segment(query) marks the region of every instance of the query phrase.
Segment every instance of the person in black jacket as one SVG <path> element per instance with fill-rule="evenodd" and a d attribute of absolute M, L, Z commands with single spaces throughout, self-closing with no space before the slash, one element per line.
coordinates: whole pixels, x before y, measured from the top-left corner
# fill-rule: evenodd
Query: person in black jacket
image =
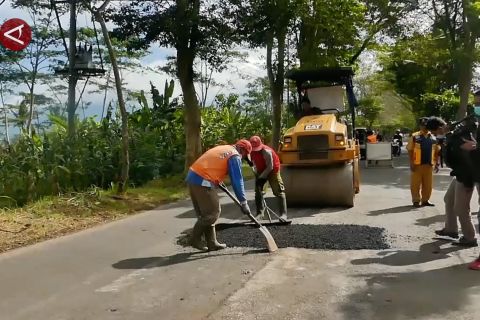
<path fill-rule="evenodd" d="M 478 246 L 475 229 L 470 216 L 470 203 L 474 190 L 475 184 L 480 182 L 480 150 L 477 145 L 478 123 L 474 121 L 469 121 L 464 124 L 457 127 L 454 131 L 447 134 L 445 149 L 446 160 L 446 165 L 452 169 L 450 175 L 456 177 L 452 181 L 444 197 L 446 214 L 446 219 L 444 228 L 434 232 L 440 236 L 445 236 L 453 238 L 458 238 L 458 233 L 457 216 L 460 223 L 463 235 L 459 240 L 451 243 L 458 246 L 473 247 Z"/>

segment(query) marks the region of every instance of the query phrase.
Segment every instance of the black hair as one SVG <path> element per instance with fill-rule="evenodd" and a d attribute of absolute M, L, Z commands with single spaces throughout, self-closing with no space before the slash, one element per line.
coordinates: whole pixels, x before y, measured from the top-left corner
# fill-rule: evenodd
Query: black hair
<path fill-rule="evenodd" d="M 438 130 L 439 128 L 447 125 L 447 124 L 442 118 L 434 116 L 427 118 L 425 126 L 426 126 L 427 130 L 432 131 Z"/>
<path fill-rule="evenodd" d="M 422 126 L 426 126 L 426 124 L 429 118 L 427 117 L 422 117 L 418 119 L 418 125 Z"/>

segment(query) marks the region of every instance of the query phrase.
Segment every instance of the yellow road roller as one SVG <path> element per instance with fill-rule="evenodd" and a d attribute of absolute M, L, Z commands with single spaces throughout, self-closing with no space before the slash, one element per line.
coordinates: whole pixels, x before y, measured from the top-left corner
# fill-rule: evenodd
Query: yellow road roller
<path fill-rule="evenodd" d="M 295 81 L 298 95 L 297 103 L 293 107 L 297 115 L 297 122 L 295 126 L 287 130 L 283 136 L 278 152 L 281 163 L 287 201 L 288 206 L 332 206 L 353 207 L 355 194 L 359 192 L 359 165 L 360 149 L 355 137 L 355 108 L 357 104 L 354 94 L 352 80 L 354 73 L 352 67 L 340 67 L 309 70 L 292 70 L 286 73 L 286 78 Z"/>

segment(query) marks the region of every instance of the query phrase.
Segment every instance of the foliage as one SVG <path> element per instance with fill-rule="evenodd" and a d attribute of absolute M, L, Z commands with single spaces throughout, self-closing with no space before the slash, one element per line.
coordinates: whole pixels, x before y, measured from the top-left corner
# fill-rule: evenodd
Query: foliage
<path fill-rule="evenodd" d="M 300 67 L 303 69 L 309 69 L 327 66 L 347 65 L 352 55 L 351 50 L 352 46 L 359 42 L 359 37 L 358 33 L 365 17 L 366 7 L 356 0 L 332 0 L 327 2 L 311 0 L 305 0 L 301 9 L 300 18 L 301 21 L 298 27 L 298 32 L 299 36 L 297 53 L 300 61 Z"/>
<path fill-rule="evenodd" d="M 164 93 L 160 94 L 156 87 L 152 83 L 150 91 L 153 103 L 153 107 L 151 108 L 143 90 L 134 95 L 137 99 L 142 108 L 134 112 L 130 115 L 130 125 L 132 129 L 131 156 L 131 178 L 138 183 L 143 183 L 159 176 L 174 172 L 180 172 L 183 168 L 184 147 L 185 143 L 183 128 L 183 109 L 178 104 L 177 99 L 170 101 L 173 93 L 174 85 L 173 80 L 169 83 L 165 82 Z"/>
<path fill-rule="evenodd" d="M 359 101 L 359 105 L 358 109 L 360 112 L 362 116 L 366 121 L 366 123 L 367 127 L 371 128 L 379 117 L 380 113 L 383 109 L 383 107 L 380 102 L 378 98 L 374 97 L 367 97 Z"/>
<path fill-rule="evenodd" d="M 270 115 L 251 106 L 243 105 L 239 102 L 239 96 L 234 94 L 227 96 L 221 94 L 216 97 L 214 105 L 202 109 L 202 140 L 204 149 L 211 147 L 223 141 L 224 142 L 232 144 L 238 139 L 244 138 L 248 139 L 253 135 L 260 135 L 265 139 L 269 139 L 269 132 L 271 131 L 270 120 Z"/>
<path fill-rule="evenodd" d="M 383 55 L 380 60 L 384 68 L 384 76 L 386 80 L 393 84 L 396 91 L 403 97 L 411 103 L 413 113 L 418 117 L 422 116 L 435 115 L 450 118 L 452 113 L 458 108 L 458 103 L 454 101 L 458 96 L 457 78 L 452 61 L 447 49 L 445 49 L 442 39 L 434 38 L 430 35 L 415 34 L 410 37 L 403 39 L 390 48 L 388 55 Z M 443 107 L 433 106 L 441 101 Z"/>

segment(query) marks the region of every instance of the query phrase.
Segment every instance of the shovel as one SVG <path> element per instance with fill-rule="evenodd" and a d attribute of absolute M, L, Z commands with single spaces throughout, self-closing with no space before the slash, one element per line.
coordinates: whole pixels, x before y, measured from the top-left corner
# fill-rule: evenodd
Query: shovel
<path fill-rule="evenodd" d="M 248 216 L 256 225 L 262 233 L 267 241 L 267 245 L 269 252 L 274 252 L 278 250 L 278 247 L 273 237 L 266 227 L 262 226 L 251 214 L 248 214 Z M 222 189 L 241 209 L 241 204 L 227 188 L 223 183 L 219 184 L 220 189 Z"/>

